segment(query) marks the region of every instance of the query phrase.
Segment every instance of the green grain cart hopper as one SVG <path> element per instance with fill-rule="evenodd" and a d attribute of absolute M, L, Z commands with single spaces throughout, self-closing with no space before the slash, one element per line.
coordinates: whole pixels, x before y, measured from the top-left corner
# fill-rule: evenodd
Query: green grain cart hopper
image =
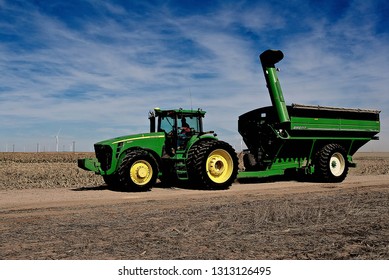
<path fill-rule="evenodd" d="M 271 99 L 272 106 L 255 109 L 240 116 L 238 122 L 238 129 L 248 149 L 243 152 L 244 171 L 238 174 L 238 179 L 255 178 L 261 178 L 276 175 L 282 175 L 289 171 L 299 171 L 303 173 L 315 175 L 316 179 L 325 182 L 342 182 L 347 175 L 349 167 L 355 167 L 352 158 L 356 151 L 370 140 L 379 138 L 375 135 L 380 131 L 379 110 L 351 109 L 293 104 L 289 106 L 286 105 L 278 78 L 275 64 L 282 60 L 284 54 L 280 51 L 268 50 L 259 55 Z"/>

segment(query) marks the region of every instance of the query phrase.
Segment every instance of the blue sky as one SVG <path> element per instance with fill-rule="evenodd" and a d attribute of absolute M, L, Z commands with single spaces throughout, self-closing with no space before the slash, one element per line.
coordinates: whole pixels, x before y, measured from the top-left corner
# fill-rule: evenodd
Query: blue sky
<path fill-rule="evenodd" d="M 369 143 L 363 150 L 370 151 L 389 151 L 389 3 L 385 0 L 361 1 L 332 0 L 328 1 L 311 0 L 271 1 L 112 1 L 0 0 L 0 129 L 0 151 L 36 151 L 38 142 L 41 150 L 55 151 L 55 136 L 60 129 L 59 150 L 69 150 L 74 140 L 78 151 L 92 151 L 94 142 L 117 136 L 148 131 L 147 112 L 153 108 L 201 108 L 207 111 L 205 129 L 216 131 L 220 138 L 230 143 L 239 151 L 241 141 L 237 129 L 237 117 L 247 111 L 271 104 L 257 55 L 267 49 L 281 49 L 286 57 L 277 66 L 282 69 L 279 75 L 286 102 L 315 105 L 373 109 L 381 110 L 381 127 L 380 140 Z"/>

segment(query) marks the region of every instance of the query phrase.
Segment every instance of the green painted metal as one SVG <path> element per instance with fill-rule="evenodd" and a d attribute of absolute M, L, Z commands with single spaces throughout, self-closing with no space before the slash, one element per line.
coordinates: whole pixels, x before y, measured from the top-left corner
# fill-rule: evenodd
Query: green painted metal
<path fill-rule="evenodd" d="M 83 159 L 79 159 L 78 162 L 78 166 L 83 169 L 88 171 L 92 171 L 96 173 L 99 173 L 100 168 L 100 164 L 97 159 L 98 158 L 85 158 Z"/>
<path fill-rule="evenodd" d="M 270 95 L 273 106 L 277 113 L 280 123 L 290 122 L 289 116 L 283 94 L 275 67 L 275 63 L 279 62 L 284 56 L 281 51 L 267 50 L 260 55 L 260 60 L 262 64 L 264 74 L 267 85 L 268 90 Z"/>
<path fill-rule="evenodd" d="M 377 134 L 380 130 L 380 121 L 364 120 L 355 120 L 344 119 L 318 118 L 296 117 L 291 117 L 291 130 L 319 130 L 342 131 L 355 131 L 362 132 L 360 131 L 377 132 Z"/>

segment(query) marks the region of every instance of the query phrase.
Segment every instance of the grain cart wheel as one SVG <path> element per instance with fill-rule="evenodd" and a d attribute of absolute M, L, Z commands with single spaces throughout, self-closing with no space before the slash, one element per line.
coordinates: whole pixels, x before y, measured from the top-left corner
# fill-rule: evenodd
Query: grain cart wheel
<path fill-rule="evenodd" d="M 326 182 L 342 182 L 346 178 L 348 171 L 348 167 L 346 151 L 341 145 L 337 144 L 328 144 L 321 149 L 317 157 L 317 166 L 318 170 L 317 171 L 319 175 L 320 179 Z"/>
<path fill-rule="evenodd" d="M 188 155 L 188 166 L 190 179 L 192 183 L 202 186 L 207 189 L 211 189 L 220 190 L 229 188 L 236 178 L 238 170 L 238 159 L 235 151 L 227 142 L 211 140 L 212 141 L 207 141 L 201 142 L 193 147 L 192 148 Z"/>
<path fill-rule="evenodd" d="M 158 167 L 155 159 L 147 152 L 143 150 L 136 150 L 130 152 L 124 157 L 118 170 L 118 177 L 119 183 L 125 190 L 136 191 L 147 191 L 151 189 L 156 182 L 158 174 Z"/>

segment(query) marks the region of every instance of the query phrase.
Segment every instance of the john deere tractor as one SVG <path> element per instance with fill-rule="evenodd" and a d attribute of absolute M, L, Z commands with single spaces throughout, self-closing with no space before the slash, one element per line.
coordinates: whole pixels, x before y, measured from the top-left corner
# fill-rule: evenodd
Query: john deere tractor
<path fill-rule="evenodd" d="M 228 143 L 218 140 L 213 131 L 203 131 L 202 121 L 206 112 L 200 109 L 196 110 L 185 110 L 181 109 L 171 110 L 162 110 L 157 108 L 149 113 L 150 127 L 151 132 L 120 137 L 99 142 L 94 145 L 96 158 L 78 159 L 78 166 L 83 169 L 93 171 L 97 174 L 102 175 L 106 183 L 111 186 L 118 187 L 133 191 L 143 191 L 150 190 L 156 183 L 158 178 L 162 183 L 188 183 L 199 188 L 214 189 L 227 189 L 237 177 L 238 167 L 238 159 L 235 151 Z"/>

